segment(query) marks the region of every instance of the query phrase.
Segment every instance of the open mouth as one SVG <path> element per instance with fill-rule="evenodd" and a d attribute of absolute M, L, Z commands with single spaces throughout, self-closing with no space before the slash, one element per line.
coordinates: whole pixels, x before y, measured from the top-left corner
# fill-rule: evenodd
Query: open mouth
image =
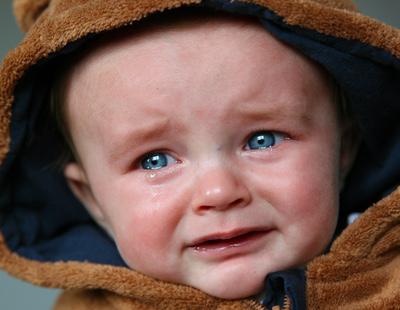
<path fill-rule="evenodd" d="M 196 243 L 193 245 L 191 247 L 200 252 L 209 251 L 219 251 L 224 250 L 230 248 L 240 247 L 246 244 L 256 240 L 264 236 L 268 232 L 264 230 L 262 231 L 251 231 L 243 233 L 237 234 L 231 237 L 227 237 L 213 238 Z"/>

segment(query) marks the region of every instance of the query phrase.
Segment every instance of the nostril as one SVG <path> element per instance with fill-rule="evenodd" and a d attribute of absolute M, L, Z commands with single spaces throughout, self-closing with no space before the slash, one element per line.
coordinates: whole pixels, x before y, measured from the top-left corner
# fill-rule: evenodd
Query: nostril
<path fill-rule="evenodd" d="M 239 198 L 229 204 L 229 207 L 237 206 L 242 204 L 243 202 L 244 204 L 244 200 L 243 198 Z"/>
<path fill-rule="evenodd" d="M 215 208 L 216 207 L 212 206 L 202 205 L 203 206 L 199 206 L 197 209 L 198 211 L 203 212 L 208 211 Z"/>
<path fill-rule="evenodd" d="M 240 198 L 239 198 L 237 199 L 224 205 L 223 204 L 217 205 L 203 205 L 198 208 L 199 211 L 207 211 L 212 209 L 223 210 L 232 208 L 244 204 L 245 200 L 246 199 Z"/>

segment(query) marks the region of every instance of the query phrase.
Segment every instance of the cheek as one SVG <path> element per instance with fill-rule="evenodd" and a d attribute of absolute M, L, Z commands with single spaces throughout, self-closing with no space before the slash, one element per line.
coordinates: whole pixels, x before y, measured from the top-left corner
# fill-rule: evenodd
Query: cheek
<path fill-rule="evenodd" d="M 117 240 L 124 244 L 130 244 L 130 248 L 137 243 L 138 247 L 142 244 L 147 245 L 146 248 L 155 247 L 160 243 L 163 243 L 167 236 L 171 234 L 174 220 L 174 215 L 169 206 L 168 197 L 154 192 L 143 186 L 138 186 L 135 190 L 120 188 L 118 191 L 118 198 L 113 201 L 118 201 L 111 212 L 111 216 L 109 220 L 112 224 Z M 160 202 L 163 198 L 163 203 Z"/>
<path fill-rule="evenodd" d="M 293 153 L 272 166 L 266 167 L 264 173 L 253 173 L 254 187 L 261 199 L 269 203 L 275 216 L 276 222 L 280 229 L 293 247 L 300 245 L 307 248 L 314 242 L 316 249 L 328 243 L 336 225 L 338 209 L 339 185 L 339 171 L 337 153 L 335 153 L 336 147 L 323 146 L 319 144 L 314 147 L 310 146 Z M 293 242 L 288 239 L 292 238 Z"/>
<path fill-rule="evenodd" d="M 114 233 L 114 238 L 121 254 L 127 264 L 132 268 L 158 278 L 169 278 L 169 271 L 174 268 L 175 253 L 179 250 L 179 224 L 183 216 L 182 207 L 185 203 L 182 193 L 177 193 L 176 185 L 161 186 L 155 187 L 132 178 L 119 183 L 114 189 L 113 193 L 108 199 L 108 221 L 111 225 Z"/>
<path fill-rule="evenodd" d="M 299 219 L 312 219 L 323 215 L 326 213 L 330 213 L 331 209 L 338 204 L 338 196 L 339 192 L 337 175 L 334 170 L 324 169 L 320 167 L 314 167 L 315 171 L 311 166 L 310 170 L 305 172 L 303 171 L 292 172 L 292 176 L 287 178 L 284 187 L 286 189 L 284 194 L 281 199 L 281 204 L 286 207 L 281 211 L 289 215 L 295 216 Z"/>
<path fill-rule="evenodd" d="M 291 244 L 306 256 L 309 253 L 319 254 L 329 244 L 335 229 L 338 215 L 339 197 L 339 170 L 337 154 L 332 149 L 326 148 L 324 152 L 319 152 L 315 149 L 311 152 L 299 157 L 295 164 L 298 167 L 304 167 L 291 172 L 292 176 L 287 178 L 287 195 L 283 195 L 281 202 L 284 208 L 280 210 L 284 224 L 284 229 Z"/>
<path fill-rule="evenodd" d="M 321 209 L 319 207 L 337 204 L 339 190 L 338 181 L 338 174 L 334 169 L 329 167 L 321 168 L 321 166 L 312 167 L 308 161 L 298 161 L 290 163 L 285 162 L 275 167 L 268 167 L 266 173 L 260 173 L 261 169 L 258 169 L 256 174 L 251 175 L 253 187 L 257 195 L 261 196 L 261 199 L 268 202 L 277 212 L 291 216 L 308 217 L 314 213 L 318 213 Z M 299 169 L 299 167 L 308 167 L 305 169 Z"/>
<path fill-rule="evenodd" d="M 127 219 L 118 221 L 122 224 L 115 228 L 115 232 L 114 237 L 121 255 L 127 264 L 127 265 L 136 270 L 145 272 L 151 265 L 156 265 L 157 257 L 164 257 L 167 244 L 163 242 L 163 238 L 166 234 L 159 235 L 162 233 L 159 228 L 156 217 L 150 220 L 146 217 L 136 215 L 126 215 Z"/>

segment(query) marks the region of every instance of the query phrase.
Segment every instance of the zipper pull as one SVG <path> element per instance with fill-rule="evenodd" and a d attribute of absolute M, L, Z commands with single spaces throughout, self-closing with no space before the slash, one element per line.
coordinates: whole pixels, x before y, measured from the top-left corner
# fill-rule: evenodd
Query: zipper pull
<path fill-rule="evenodd" d="M 305 293 L 306 281 L 304 269 L 300 268 L 284 271 L 271 273 L 266 277 L 264 289 L 257 297 L 258 301 L 269 310 L 287 310 L 306 310 L 306 297 Z"/>

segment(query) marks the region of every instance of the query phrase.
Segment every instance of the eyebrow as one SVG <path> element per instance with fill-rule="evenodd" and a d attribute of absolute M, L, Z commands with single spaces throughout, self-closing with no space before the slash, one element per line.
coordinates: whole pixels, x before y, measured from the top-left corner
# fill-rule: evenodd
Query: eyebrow
<path fill-rule="evenodd" d="M 259 107 L 250 109 L 245 106 L 241 106 L 236 108 L 234 112 L 235 114 L 240 116 L 240 118 L 253 121 L 278 121 L 290 119 L 293 120 L 298 119 L 300 123 L 308 126 L 312 122 L 312 118 L 305 108 L 297 109 L 297 111 L 290 109 L 284 105 L 281 105 L 273 107 Z"/>
<path fill-rule="evenodd" d="M 121 158 L 135 145 L 139 145 L 147 141 L 150 141 L 163 136 L 172 131 L 171 120 L 167 119 L 160 121 L 155 121 L 151 123 L 148 123 L 140 127 L 136 127 L 130 130 L 120 134 L 116 134 L 112 139 L 117 142 L 110 144 L 110 150 L 107 155 L 108 159 L 112 162 Z"/>

